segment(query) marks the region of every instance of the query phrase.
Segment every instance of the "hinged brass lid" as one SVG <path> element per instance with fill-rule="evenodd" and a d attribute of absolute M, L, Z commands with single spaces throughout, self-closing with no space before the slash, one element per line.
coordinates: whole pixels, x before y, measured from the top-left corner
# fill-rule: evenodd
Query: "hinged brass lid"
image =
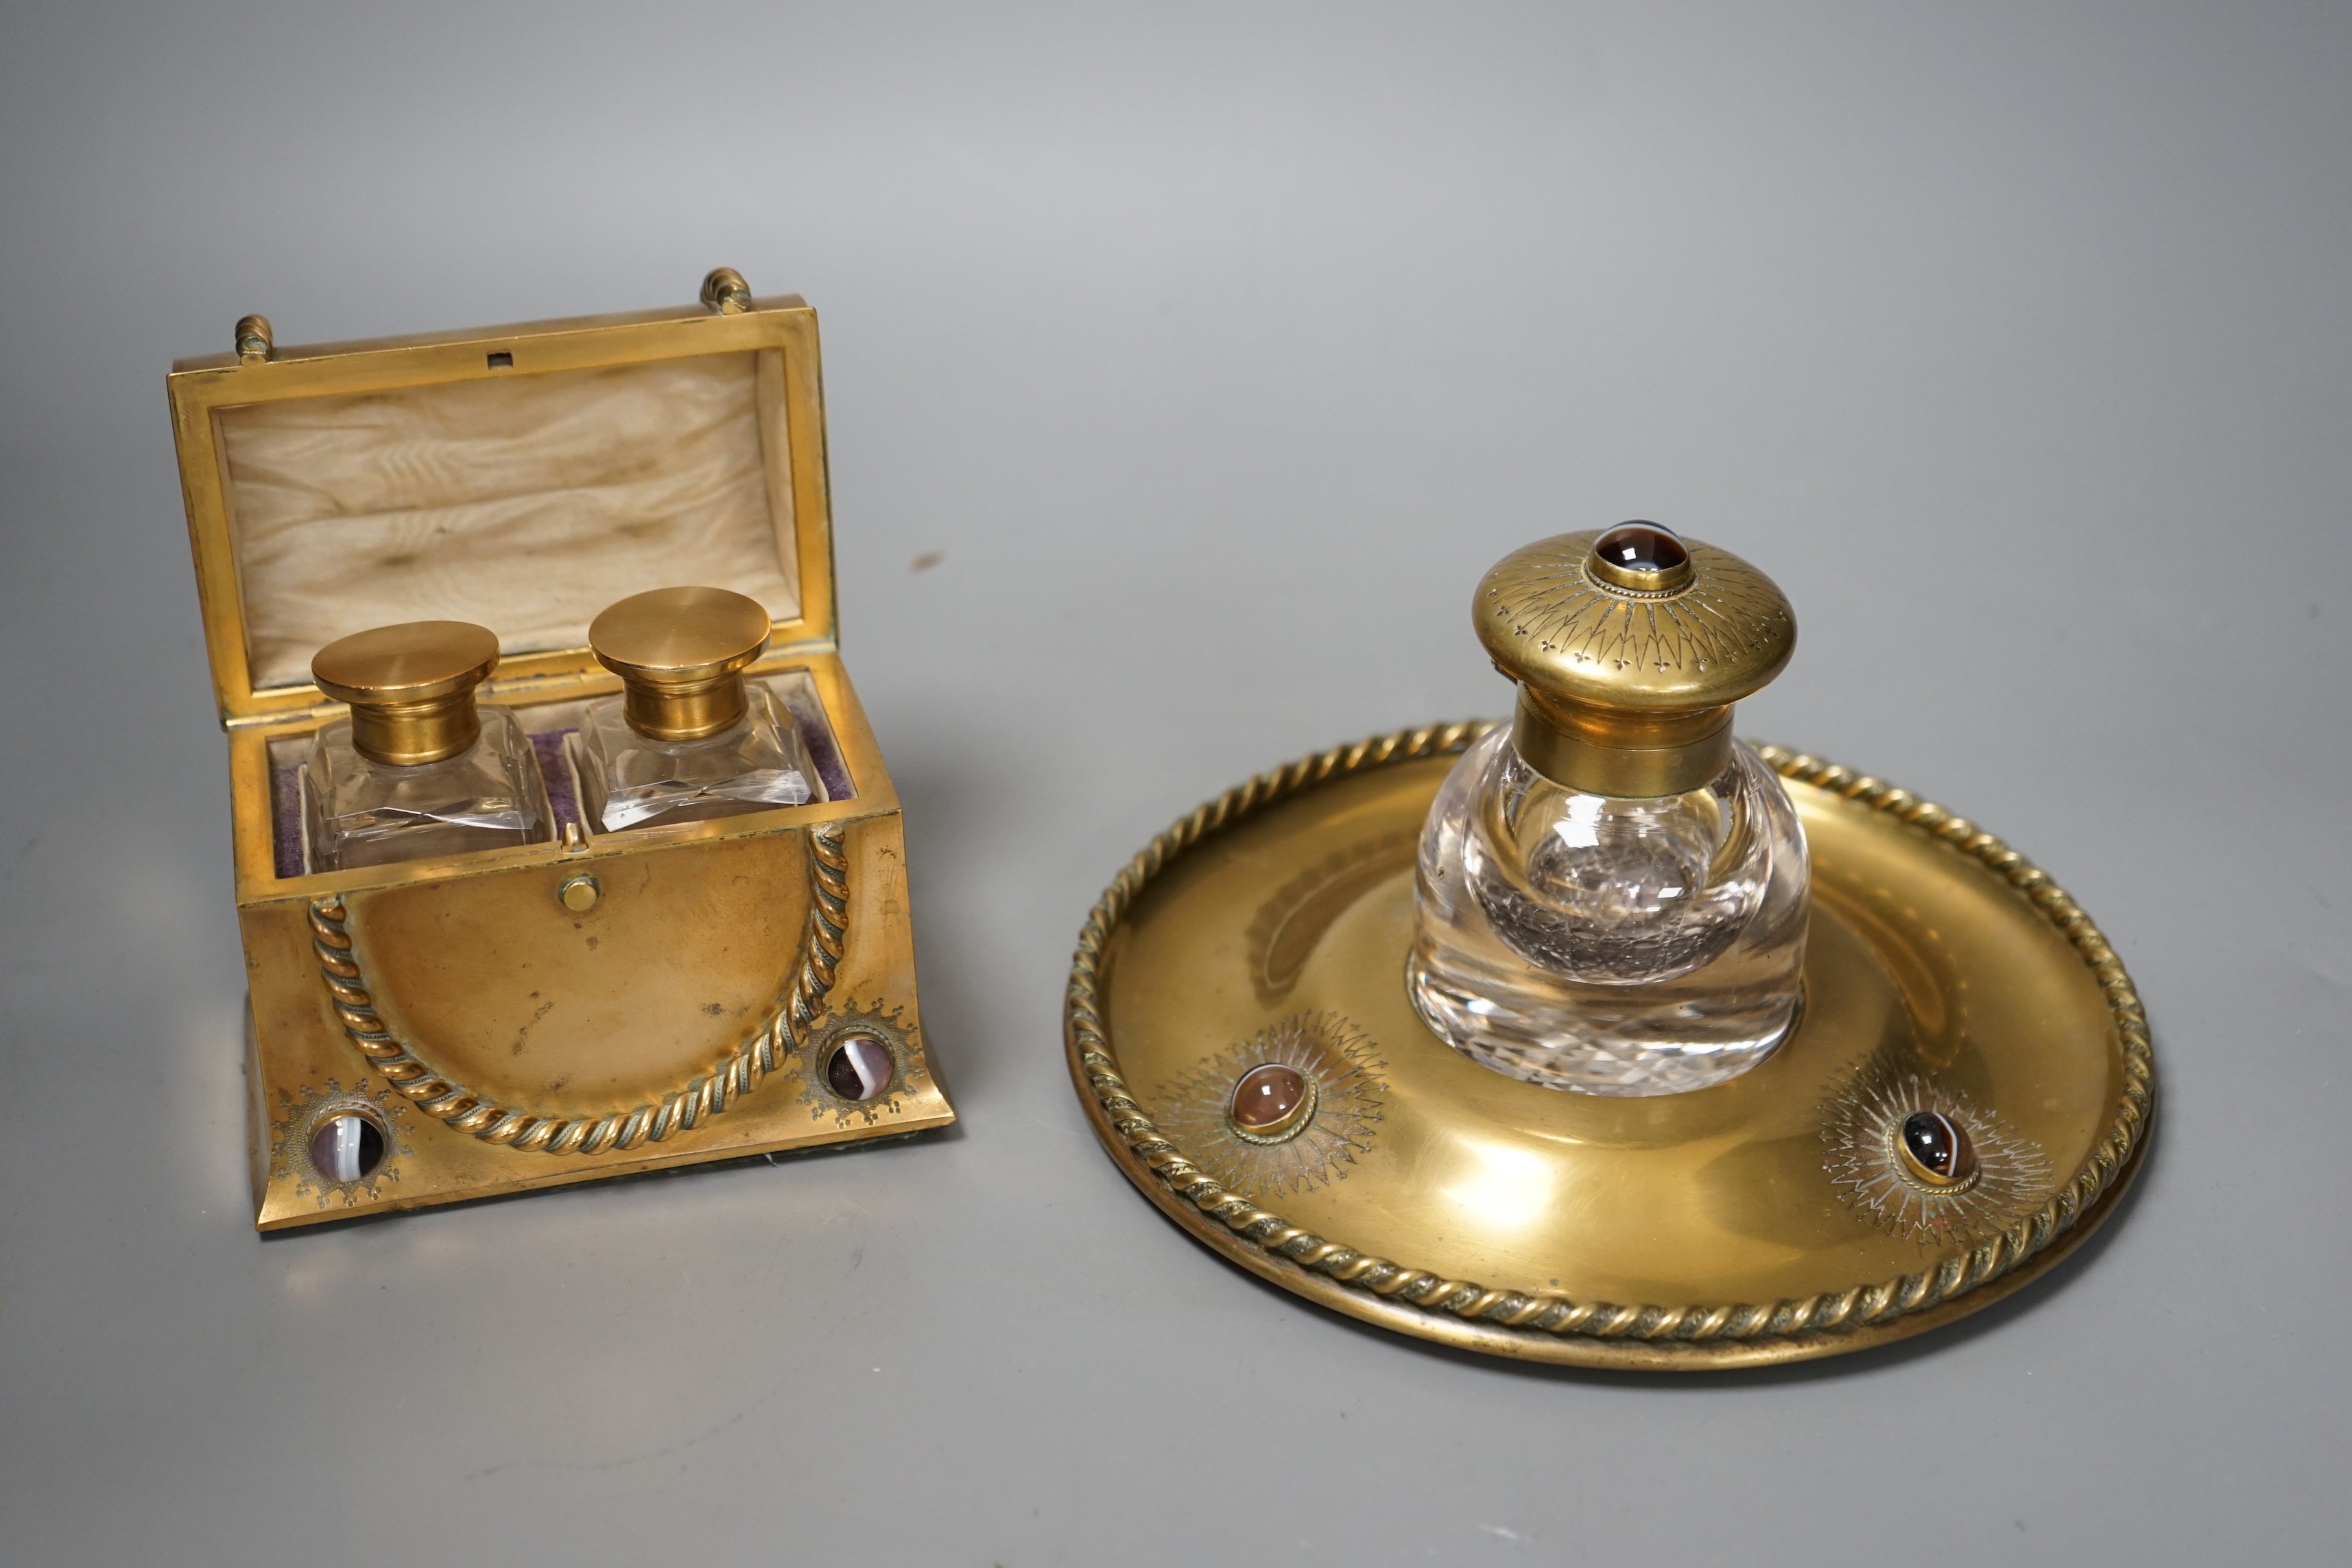
<path fill-rule="evenodd" d="M 1474 616 L 1478 635 L 1500 671 L 1521 686 L 1515 739 L 1530 765 L 1566 786 L 1619 797 L 1664 795 L 1697 787 L 1720 769 L 1729 747 L 1730 705 L 1772 680 L 1793 653 L 1797 628 L 1789 603 L 1769 577 L 1731 553 L 1644 521 L 1563 534 L 1514 551 L 1487 573 L 1477 590 Z"/>
<path fill-rule="evenodd" d="M 510 700 L 542 689 L 610 686 L 589 647 L 588 622 L 608 605 L 644 589 L 692 584 L 725 588 L 755 602 L 772 622 L 768 661 L 835 646 L 836 624 L 815 312 L 796 297 L 756 300 L 739 273 L 719 268 L 706 279 L 697 306 L 314 347 L 282 346 L 259 315 L 238 321 L 230 353 L 175 363 L 168 382 L 216 700 L 226 724 L 326 713 L 332 705 L 310 668 L 320 648 L 363 629 L 400 623 L 459 620 L 490 628 L 501 656 L 483 694 Z"/>

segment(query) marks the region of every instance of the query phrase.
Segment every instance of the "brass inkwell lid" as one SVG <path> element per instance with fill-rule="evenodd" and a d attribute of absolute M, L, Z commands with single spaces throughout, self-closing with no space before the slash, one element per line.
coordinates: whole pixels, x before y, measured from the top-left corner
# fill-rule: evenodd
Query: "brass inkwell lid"
<path fill-rule="evenodd" d="M 1297 760 L 1234 787 L 1171 826 L 1113 881 L 1082 931 L 1065 1011 L 1069 1068 L 1092 1125 L 1115 1163 L 1149 1199 L 1226 1259 L 1326 1306 L 1398 1331 L 1512 1358 L 1630 1369 L 1706 1369 L 1832 1355 L 1911 1335 L 1977 1310 L 2044 1271 L 2107 1216 L 2138 1169 L 2153 1111 L 2154 1068 L 2145 1016 L 2123 964 L 2088 916 L 2039 868 L 1977 824 L 1882 780 L 1774 745 L 1734 748 L 1730 708 L 1789 663 L 1796 626 L 1780 590 L 1736 555 L 1645 524 L 1559 536 L 1513 553 L 1480 584 L 1474 615 L 1481 641 L 1520 691 L 1510 742 L 1542 787 L 1653 801 L 1753 768 L 1792 805 L 1811 871 L 1801 956 L 1801 1011 L 1754 1064 L 1699 1089 L 1576 1092 L 1512 1077 L 1447 1045 L 1407 993 L 1417 939 L 1416 855 L 1441 784 L 1496 727 L 1477 721 L 1405 730 Z"/>
<path fill-rule="evenodd" d="M 589 640 L 597 660 L 624 679 L 626 721 L 640 733 L 663 741 L 695 741 L 723 731 L 743 719 L 748 704 L 743 673 L 766 647 L 772 628 L 770 614 L 754 599 L 728 590 L 707 587 L 670 587 L 634 595 L 604 609 L 589 626 Z"/>
<path fill-rule="evenodd" d="M 440 761 L 464 752 L 479 737 L 480 721 L 474 700 L 475 689 L 496 669 L 501 654 L 494 632 L 466 622 L 436 620 L 392 625 L 344 637 L 321 648 L 312 660 L 313 681 L 326 697 L 350 705 L 353 748 L 374 762 L 412 767 Z"/>
<path fill-rule="evenodd" d="M 1698 787 L 1720 771 L 1731 747 L 1732 705 L 1768 684 L 1789 663 L 1796 643 L 1794 615 L 1776 584 L 1743 559 L 1652 524 L 1637 521 L 1541 541 L 1513 552 L 1487 573 L 1475 597 L 1475 629 L 1499 671 L 1519 686 L 1513 742 L 1530 766 L 1565 786 L 1610 796 L 1660 796 Z"/>

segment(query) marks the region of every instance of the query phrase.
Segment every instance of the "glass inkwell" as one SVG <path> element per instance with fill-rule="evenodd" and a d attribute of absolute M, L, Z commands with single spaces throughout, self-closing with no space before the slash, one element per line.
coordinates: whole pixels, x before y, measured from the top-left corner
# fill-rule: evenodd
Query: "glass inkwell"
<path fill-rule="evenodd" d="M 1741 559 L 1644 521 L 1563 536 L 1522 548 L 1490 571 L 1476 593 L 1475 628 L 1498 669 L 1519 684 L 1516 715 L 1466 752 L 1440 791 L 1419 845 L 1416 937 L 1408 970 L 1413 1003 L 1433 1031 L 1475 1061 L 1536 1084 L 1597 1094 L 1658 1095 L 1704 1088 L 1751 1068 L 1783 1039 L 1799 1009 L 1810 883 L 1803 831 L 1779 777 L 1731 732 L 1732 705 L 1778 675 L 1794 649 L 1795 620 L 1776 585 Z"/>
<path fill-rule="evenodd" d="M 478 707 L 473 692 L 500 661 L 498 639 L 488 628 L 457 621 L 423 621 L 380 627 L 340 639 L 319 651 L 312 663 L 313 679 L 324 696 L 349 705 L 349 716 L 321 727 L 303 764 L 301 783 L 309 862 L 314 871 L 342 870 L 544 841 L 551 837 L 550 805 L 530 743 L 506 709 Z"/>
<path fill-rule="evenodd" d="M 793 720 L 764 684 L 748 681 L 743 673 L 766 647 L 772 625 L 766 610 L 746 595 L 718 588 L 679 586 L 635 595 L 608 607 L 593 621 L 588 635 L 596 659 L 625 680 L 625 696 L 593 702 L 583 718 L 576 748 L 584 808 L 598 832 L 688 822 L 807 803 L 815 797 L 816 771 Z"/>
<path fill-rule="evenodd" d="M 1082 929 L 1066 1001 L 1068 1068 L 1091 1126 L 1122 1174 L 1206 1247 L 1277 1286 L 1391 1331 L 1512 1359 L 1644 1371 L 1715 1369 L 1833 1355 L 1936 1328 L 2033 1279 L 2109 1215 L 2140 1168 L 2155 1099 L 2147 1021 L 2113 946 L 2047 875 L 1981 826 L 1904 789 L 1810 755 L 1733 738 L 1734 705 L 1783 671 L 1795 647 L 1794 616 L 1773 583 L 1734 554 L 1648 522 L 1550 537 L 1507 556 L 1476 587 L 1473 621 L 1486 652 L 1518 691 L 1508 721 L 1433 723 L 1329 748 L 1242 782 L 1176 821 L 1113 879 Z"/>

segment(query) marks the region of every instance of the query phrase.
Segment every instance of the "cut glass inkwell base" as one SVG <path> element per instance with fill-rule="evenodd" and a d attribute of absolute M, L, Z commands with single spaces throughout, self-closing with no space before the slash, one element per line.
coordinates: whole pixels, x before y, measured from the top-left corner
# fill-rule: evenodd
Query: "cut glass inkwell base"
<path fill-rule="evenodd" d="M 601 830 L 612 833 L 637 826 L 698 820 L 772 807 L 806 805 L 813 797 L 815 771 L 794 723 L 766 687 L 745 683 L 743 718 L 709 736 L 675 741 L 649 737 L 630 728 L 620 699 L 593 704 L 582 720 L 580 751 L 592 773 L 588 787 Z"/>
<path fill-rule="evenodd" d="M 1778 780 L 1748 747 L 1735 744 L 1730 763 L 1702 789 L 1659 799 L 1623 799 L 1563 790 L 1532 772 L 1499 727 L 1466 752 L 1442 787 L 1420 842 L 1419 931 L 1407 970 L 1413 1003 L 1433 1030 L 1475 1061 L 1531 1083 L 1598 1094 L 1651 1095 L 1704 1088 L 1751 1068 L 1780 1043 L 1797 1014 L 1806 928 L 1806 861 L 1802 828 Z"/>
<path fill-rule="evenodd" d="M 1925 1331 L 1976 1310 L 2035 1278 L 2107 1217 L 2138 1170 L 2155 1101 L 2147 1021 L 2122 964 L 2089 917 L 2030 862 L 1974 824 L 1904 790 L 1814 758 L 1731 739 L 1731 706 L 1787 663 L 1795 625 L 1776 588 L 1734 557 L 1648 524 L 1549 540 L 1507 559 L 1479 590 L 1479 633 L 1520 693 L 1513 720 L 1407 730 L 1297 760 L 1237 786 L 1175 823 L 1111 883 L 1081 933 L 1065 1013 L 1071 1074 L 1099 1141 L 1138 1189 L 1208 1247 L 1286 1289 L 1391 1330 L 1510 1358 L 1643 1370 L 1722 1368 L 1838 1354 Z"/>

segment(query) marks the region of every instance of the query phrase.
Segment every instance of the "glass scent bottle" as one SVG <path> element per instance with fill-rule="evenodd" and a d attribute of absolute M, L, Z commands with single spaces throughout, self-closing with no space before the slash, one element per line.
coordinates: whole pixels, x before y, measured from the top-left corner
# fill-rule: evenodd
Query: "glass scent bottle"
<path fill-rule="evenodd" d="M 1520 686 L 1515 719 L 1473 745 L 1447 777 L 1426 821 L 1418 851 L 1415 938 L 1406 978 L 1416 1010 L 1440 1037 L 1482 1065 L 1538 1085 L 1603 1095 L 1663 1095 L 1719 1084 L 1759 1064 L 1786 1037 L 1799 1013 L 1811 884 L 1804 833 L 1773 770 L 1730 735 L 1731 705 L 1777 676 L 1794 649 L 1795 620 L 1777 587 L 1744 561 L 1650 523 L 1550 538 L 1507 556 L 1481 583 L 1475 609 L 1478 633 L 1499 669 Z"/>
<path fill-rule="evenodd" d="M 497 637 L 486 628 L 461 622 L 428 621 L 385 626 L 342 638 L 320 650 L 312 662 L 313 679 L 326 696 L 349 705 L 350 716 L 320 728 L 302 765 L 302 794 L 310 869 L 341 870 L 545 841 L 552 837 L 550 806 L 532 748 L 516 720 L 504 709 L 478 707 L 473 692 L 499 662 Z"/>
<path fill-rule="evenodd" d="M 765 647 L 772 626 L 766 609 L 744 595 L 715 588 L 667 588 L 634 595 L 605 609 L 590 626 L 590 643 L 599 661 L 624 679 L 625 694 L 591 704 L 582 720 L 576 750 L 584 810 L 596 830 L 609 832 L 802 805 L 816 798 L 815 771 L 795 722 L 765 685 L 747 681 L 742 672 Z"/>

